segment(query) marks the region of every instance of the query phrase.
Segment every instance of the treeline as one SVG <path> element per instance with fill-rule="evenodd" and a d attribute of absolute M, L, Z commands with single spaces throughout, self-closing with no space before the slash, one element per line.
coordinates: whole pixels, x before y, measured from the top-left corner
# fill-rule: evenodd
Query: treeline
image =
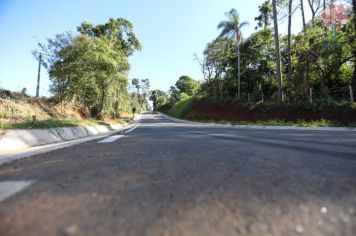
<path fill-rule="evenodd" d="M 138 88 L 137 92 L 128 92 L 128 72 L 130 67 L 128 59 L 134 52 L 141 49 L 141 45 L 133 30 L 133 25 L 128 21 L 119 17 L 118 19 L 110 19 L 106 24 L 93 25 L 87 22 L 83 22 L 80 26 L 77 27 L 78 34 L 74 35 L 70 33 L 59 34 L 45 43 L 39 43 L 39 49 L 33 52 L 37 59 L 41 58 L 42 65 L 48 69 L 50 80 L 50 90 L 53 95 L 54 100 L 58 102 L 69 101 L 79 104 L 87 108 L 93 118 L 101 118 L 105 115 L 116 116 L 122 111 L 130 112 L 134 106 L 138 111 L 147 107 L 147 102 L 141 100 L 139 96 L 142 92 L 141 87 L 138 83 L 132 85 Z M 149 83 L 147 80 L 144 92 L 148 89 Z"/>
<path fill-rule="evenodd" d="M 356 37 L 355 0 L 352 4 L 345 3 L 345 11 L 347 18 L 344 26 L 336 20 L 337 32 L 333 35 L 331 27 L 325 27 L 319 15 L 324 9 L 328 8 L 331 1 L 313 0 L 307 0 L 307 4 L 303 4 L 303 0 L 271 1 L 267 0 L 259 8 L 260 15 L 256 16 L 256 31 L 245 39 L 242 34 L 243 29 L 249 26 L 249 23 L 241 20 L 237 10 L 233 9 L 226 13 L 227 19 L 217 24 L 220 34 L 217 38 L 207 44 L 202 56 L 195 56 L 200 65 L 204 80 L 200 84 L 199 93 L 204 96 L 225 97 L 233 98 L 242 102 L 253 101 L 284 101 L 288 102 L 301 101 L 315 101 L 345 100 L 350 101 L 351 91 L 356 95 Z M 296 23 L 292 21 L 292 16 L 297 14 L 303 26 L 302 31 L 292 35 L 291 30 Z M 278 20 L 283 18 L 288 19 L 288 35 L 275 34 L 277 30 L 282 31 Z M 171 88 L 169 92 L 171 100 L 178 100 L 177 95 L 180 89 L 176 86 Z M 309 22 L 305 18 L 305 10 L 310 10 L 313 14 Z M 273 9 L 274 3 L 276 8 L 275 15 Z"/>

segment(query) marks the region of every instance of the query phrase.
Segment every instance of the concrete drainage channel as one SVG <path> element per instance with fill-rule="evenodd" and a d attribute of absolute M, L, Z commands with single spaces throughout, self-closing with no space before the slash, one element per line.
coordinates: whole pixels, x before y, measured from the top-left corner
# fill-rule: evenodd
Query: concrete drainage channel
<path fill-rule="evenodd" d="M 9 162 L 16 159 L 23 158 L 69 146 L 106 137 L 116 133 L 125 134 L 136 128 L 140 124 L 141 115 L 137 115 L 131 123 L 125 126 L 121 125 L 105 125 L 93 126 L 71 127 L 62 127 L 47 129 L 21 130 L 10 130 L 0 134 L 0 165 L 4 163 Z"/>

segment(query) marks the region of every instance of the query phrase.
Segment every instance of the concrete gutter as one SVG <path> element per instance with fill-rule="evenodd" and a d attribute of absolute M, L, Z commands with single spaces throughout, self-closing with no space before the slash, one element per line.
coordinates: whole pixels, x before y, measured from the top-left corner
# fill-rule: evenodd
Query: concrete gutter
<path fill-rule="evenodd" d="M 27 149 L 33 147 L 64 142 L 81 139 L 93 136 L 101 136 L 104 134 L 109 134 L 134 127 L 139 121 L 141 117 L 137 115 L 130 124 L 124 126 L 119 124 L 115 125 L 82 126 L 76 127 L 62 127 L 46 129 L 18 130 L 9 130 L 4 132 L 0 134 L 0 156 L 18 151 Z"/>
<path fill-rule="evenodd" d="M 356 128 L 348 127 L 311 127 L 289 126 L 279 126 L 257 125 L 238 125 L 226 124 L 208 123 L 191 121 L 174 118 L 160 112 L 156 112 L 160 115 L 168 119 L 179 122 L 188 123 L 199 125 L 207 126 L 222 127 L 238 128 L 255 129 L 261 129 L 282 130 L 295 130 L 316 131 L 347 131 L 356 132 Z"/>

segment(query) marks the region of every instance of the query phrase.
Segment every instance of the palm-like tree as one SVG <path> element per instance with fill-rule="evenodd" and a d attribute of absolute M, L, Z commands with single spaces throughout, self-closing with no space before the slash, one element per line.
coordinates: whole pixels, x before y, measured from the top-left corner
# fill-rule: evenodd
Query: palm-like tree
<path fill-rule="evenodd" d="M 240 99 L 240 81 L 241 77 L 240 66 L 240 44 L 242 35 L 241 30 L 244 27 L 248 25 L 247 21 L 242 22 L 240 21 L 240 17 L 236 10 L 237 9 L 232 8 L 230 11 L 225 13 L 228 18 L 228 20 L 227 21 L 223 21 L 218 24 L 218 29 L 221 29 L 220 37 L 228 37 L 236 39 L 236 49 L 238 68 L 238 99 Z"/>

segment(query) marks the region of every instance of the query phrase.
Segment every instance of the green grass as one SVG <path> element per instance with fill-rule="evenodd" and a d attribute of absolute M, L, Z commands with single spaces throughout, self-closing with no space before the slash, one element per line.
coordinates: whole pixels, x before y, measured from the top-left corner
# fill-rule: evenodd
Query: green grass
<path fill-rule="evenodd" d="M 333 110 L 337 109 L 345 111 L 350 110 L 356 110 L 356 103 L 352 103 L 348 101 L 323 100 L 314 101 L 311 105 L 308 101 L 298 101 L 286 103 L 281 103 L 269 101 L 249 102 L 239 102 L 232 98 L 207 97 L 201 99 L 206 99 L 211 102 L 219 105 L 230 104 L 234 104 L 239 105 L 249 110 L 255 110 L 257 109 L 267 111 L 275 110 L 277 108 L 287 108 L 292 110 L 295 109 L 295 110 L 300 109 L 314 111 Z"/>
<path fill-rule="evenodd" d="M 235 123 L 233 124 L 238 124 L 253 125 L 268 126 L 290 126 L 309 127 L 328 127 L 332 126 L 332 123 L 330 121 L 323 119 L 319 120 L 307 121 L 301 120 L 294 122 L 288 121 L 288 122 L 281 120 L 269 120 L 263 121 L 249 122 L 243 123 L 245 122 Z"/>
<path fill-rule="evenodd" d="M 190 120 L 199 122 L 208 123 L 224 124 L 229 125 L 227 124 L 234 125 L 248 125 L 269 126 L 288 126 L 309 127 L 336 127 L 340 125 L 335 124 L 330 121 L 325 119 L 319 120 L 308 121 L 300 120 L 295 122 L 279 120 L 273 119 L 275 120 L 260 120 L 253 122 L 232 122 L 227 120 L 201 119 L 190 119 Z M 349 127 L 356 127 L 356 124 L 352 125 L 347 126 Z"/>
<path fill-rule="evenodd" d="M 187 111 L 188 113 L 190 107 L 196 102 L 197 98 L 193 97 L 189 98 L 180 102 L 179 102 L 172 107 L 167 113 L 172 116 L 178 118 L 183 118 L 187 115 Z"/>
<path fill-rule="evenodd" d="M 103 121 L 90 119 L 86 120 L 72 119 L 63 119 L 52 118 L 48 119 L 39 121 L 34 124 L 30 121 L 14 124 L 10 124 L 6 123 L 0 119 L 0 129 L 42 129 L 58 127 L 70 127 L 88 125 L 94 126 L 97 125 L 108 125 L 113 123 L 117 123 L 124 124 L 131 121 L 132 120 L 128 118 L 120 119 L 116 119 L 108 123 Z"/>

